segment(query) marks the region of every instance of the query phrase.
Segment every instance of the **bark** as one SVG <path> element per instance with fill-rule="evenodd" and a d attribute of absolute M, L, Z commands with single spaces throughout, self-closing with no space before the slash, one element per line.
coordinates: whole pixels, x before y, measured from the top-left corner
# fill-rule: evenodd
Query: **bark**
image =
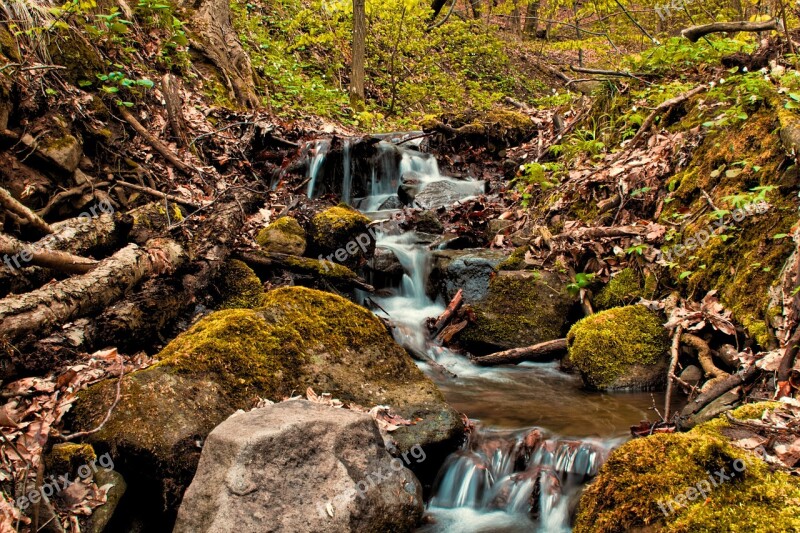
<path fill-rule="evenodd" d="M 448 324 L 456 312 L 460 307 L 463 301 L 463 289 L 459 289 L 445 310 L 438 318 L 434 325 L 434 337 L 438 336 L 439 334 Z"/>
<path fill-rule="evenodd" d="M 255 91 L 257 84 L 248 54 L 244 50 L 232 23 L 229 3 L 225 0 L 186 0 L 179 3 L 189 15 L 187 24 L 193 31 L 192 45 L 200 51 L 219 69 L 230 88 L 237 103 L 245 108 L 257 108 L 261 105 Z"/>
<path fill-rule="evenodd" d="M 331 282 L 335 286 L 348 290 L 356 288 L 370 292 L 375 292 L 374 288 L 349 270 L 345 270 L 353 276 L 337 275 L 335 271 L 326 266 L 327 262 L 309 258 L 301 258 L 289 255 L 277 253 L 252 250 L 241 250 L 236 253 L 236 257 L 252 267 L 279 268 L 298 274 L 304 275 Z"/>
<path fill-rule="evenodd" d="M 697 413 L 716 399 L 732 389 L 738 386 L 752 382 L 761 374 L 761 370 L 755 365 L 751 365 L 745 372 L 731 375 L 723 380 L 716 383 L 693 400 L 688 403 L 681 413 L 681 419 L 684 420 Z"/>
<path fill-rule="evenodd" d="M 0 300 L 0 329 L 6 341 L 13 344 L 22 341 L 30 334 L 42 335 L 63 323 L 101 310 L 121 297 L 144 279 L 171 269 L 181 264 L 185 259 L 183 248 L 172 240 L 158 239 L 149 242 L 147 247 L 141 248 L 136 245 L 129 245 L 103 261 L 92 272 L 56 283 L 19 296 L 13 296 Z"/>
<path fill-rule="evenodd" d="M 37 231 L 43 234 L 49 234 L 53 232 L 52 228 L 48 224 L 32 211 L 16 199 L 5 189 L 0 186 L 0 206 L 22 218 L 33 228 Z"/>
<path fill-rule="evenodd" d="M 8 268 L 19 268 L 27 264 L 51 269 L 68 274 L 83 274 L 90 271 L 97 265 L 98 261 L 61 251 L 35 247 L 30 246 L 10 236 L 0 234 L 0 254 Z"/>
<path fill-rule="evenodd" d="M 720 32 L 760 32 L 774 30 L 778 30 L 781 26 L 778 19 L 774 19 L 766 22 L 748 22 L 744 21 L 732 22 L 718 22 L 702 25 L 694 26 L 682 30 L 681 35 L 692 42 L 696 42 L 701 38 L 709 34 Z"/>
<path fill-rule="evenodd" d="M 524 28 L 524 33 L 531 37 L 536 37 L 539 23 L 538 15 L 540 4 L 540 0 L 533 0 L 528 4 Z"/>
<path fill-rule="evenodd" d="M 170 124 L 176 143 L 180 148 L 189 145 L 186 132 L 186 122 L 182 112 L 182 101 L 180 93 L 180 79 L 168 73 L 162 77 L 161 87 Z"/>
<path fill-rule="evenodd" d="M 496 353 L 481 357 L 474 358 L 473 362 L 481 366 L 491 366 L 503 364 L 516 364 L 527 361 L 534 361 L 538 362 L 549 361 L 557 358 L 565 353 L 567 349 L 567 340 L 564 338 L 543 342 L 532 346 L 520 348 L 516 348 Z"/>
<path fill-rule="evenodd" d="M 365 51 L 366 29 L 365 0 L 353 0 L 353 30 L 350 93 L 351 102 L 358 109 L 362 108 L 365 98 Z"/>

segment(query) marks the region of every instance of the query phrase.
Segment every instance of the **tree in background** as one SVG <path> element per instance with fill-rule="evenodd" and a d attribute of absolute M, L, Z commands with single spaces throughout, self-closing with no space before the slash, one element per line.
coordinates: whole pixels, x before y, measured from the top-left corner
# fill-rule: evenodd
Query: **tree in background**
<path fill-rule="evenodd" d="M 365 98 L 365 69 L 366 25 L 365 0 L 353 0 L 353 29 L 352 54 L 350 84 L 350 98 L 352 106 L 359 111 L 363 110 Z"/>

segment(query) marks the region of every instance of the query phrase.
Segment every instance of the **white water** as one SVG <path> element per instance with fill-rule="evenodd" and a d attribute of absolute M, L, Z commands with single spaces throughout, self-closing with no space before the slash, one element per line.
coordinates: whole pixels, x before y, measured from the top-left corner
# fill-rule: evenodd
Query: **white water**
<path fill-rule="evenodd" d="M 327 139 L 323 139 L 314 142 L 308 147 L 308 151 L 310 159 L 307 177 L 311 179 L 308 184 L 307 195 L 310 199 L 314 197 L 315 187 L 318 176 L 330 148 L 331 141 Z"/>
<path fill-rule="evenodd" d="M 570 508 L 585 481 L 593 476 L 611 448 L 621 443 L 629 425 L 644 418 L 651 400 L 649 395 L 608 395 L 584 392 L 576 378 L 559 372 L 553 364 L 525 364 L 514 367 L 483 368 L 473 365 L 466 357 L 431 343 L 425 325 L 426 318 L 439 316 L 445 307 L 445 302 L 433 300 L 426 293 L 426 284 L 431 268 L 431 252 L 413 231 L 394 235 L 379 232 L 377 246 L 393 252 L 405 271 L 400 286 L 393 288 L 391 296 L 370 296 L 381 307 L 374 312 L 387 315 L 395 326 L 394 337 L 400 344 L 423 353 L 455 374 L 457 378 L 446 377 L 419 363 L 443 391 L 448 401 L 458 410 L 485 420 L 493 427 L 478 427 L 462 450 L 450 456 L 440 471 L 426 515 L 435 522 L 420 531 L 442 533 L 467 532 L 570 531 Z M 371 193 L 358 203 L 360 209 L 376 217 L 375 211 L 396 192 L 403 173 L 414 171 L 423 183 L 445 180 L 457 183 L 465 198 L 476 192 L 476 181 L 461 181 L 441 175 L 435 158 L 414 150 L 402 149 L 398 164 L 397 147 L 380 141 L 370 176 Z M 525 436 L 540 435 L 533 426 L 545 427 L 560 434 L 580 436 L 572 439 L 561 438 L 542 430 L 547 436 L 526 444 Z M 344 196 L 350 197 L 352 175 L 345 172 Z M 320 165 L 315 156 L 312 162 L 317 173 Z"/>

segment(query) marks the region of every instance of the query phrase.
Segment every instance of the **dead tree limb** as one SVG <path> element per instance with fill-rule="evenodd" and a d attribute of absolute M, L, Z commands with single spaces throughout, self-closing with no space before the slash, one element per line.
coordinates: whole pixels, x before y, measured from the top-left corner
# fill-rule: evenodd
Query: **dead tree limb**
<path fill-rule="evenodd" d="M 751 365 L 746 371 L 728 376 L 727 378 L 716 383 L 711 387 L 703 392 L 696 398 L 688 403 L 681 413 L 680 417 L 684 420 L 697 413 L 712 402 L 727 392 L 738 386 L 750 383 L 756 379 L 761 375 L 761 369 L 755 365 Z"/>
<path fill-rule="evenodd" d="M 140 192 L 169 201 L 192 208 L 196 210 L 202 207 L 200 204 L 174 195 L 169 194 L 147 187 L 122 181 L 116 181 L 115 184 L 133 190 Z"/>
<path fill-rule="evenodd" d="M 789 381 L 794 367 L 797 354 L 800 347 L 800 327 L 798 327 L 792 336 L 788 341 L 786 345 L 784 354 L 782 358 L 778 369 L 776 378 L 778 387 L 777 388 L 776 397 L 791 396 L 791 386 Z"/>
<path fill-rule="evenodd" d="M 162 78 L 161 87 L 169 121 L 176 143 L 180 147 L 184 147 L 188 145 L 188 139 L 186 133 L 186 122 L 182 112 L 182 100 L 179 92 L 180 88 L 180 80 L 173 75 L 167 72 Z"/>
<path fill-rule="evenodd" d="M 151 146 L 179 171 L 188 176 L 200 175 L 200 171 L 179 159 L 165 144 L 154 136 L 127 110 L 120 106 L 118 109 L 120 116 Z"/>
<path fill-rule="evenodd" d="M 667 388 L 665 397 L 664 418 L 664 422 L 669 422 L 671 411 L 671 400 L 674 382 L 676 377 L 675 372 L 677 366 L 680 349 L 680 342 L 683 329 L 682 325 L 678 325 L 672 339 L 671 352 L 671 357 L 668 372 L 668 377 Z"/>
<path fill-rule="evenodd" d="M 448 324 L 458 309 L 459 309 L 463 302 L 463 289 L 459 289 L 447 307 L 438 318 L 435 323 L 433 329 L 433 336 L 436 337 Z"/>
<path fill-rule="evenodd" d="M 587 74 L 602 75 L 607 76 L 620 77 L 624 77 L 637 79 L 640 77 L 647 76 L 647 74 L 636 74 L 625 72 L 616 71 L 599 69 L 594 69 L 578 66 L 570 65 L 570 69 L 575 72 Z"/>
<path fill-rule="evenodd" d="M 717 22 L 708 24 L 689 27 L 681 31 L 681 35 L 692 42 L 696 42 L 701 38 L 709 34 L 721 32 L 760 32 L 780 29 L 782 25 L 778 19 L 774 19 L 764 22 L 749 22 L 745 21 L 729 22 Z"/>
<path fill-rule="evenodd" d="M 557 358 L 565 353 L 567 349 L 567 342 L 566 338 L 543 342 L 532 346 L 520 348 L 516 348 L 492 354 L 486 356 L 473 358 L 474 363 L 481 366 L 491 366 L 503 364 L 517 364 L 526 361 L 533 361 L 538 362 L 549 361 Z"/>
<path fill-rule="evenodd" d="M 23 265 L 32 265 L 47 268 L 69 274 L 84 274 L 90 271 L 97 265 L 98 261 L 57 250 L 53 250 L 29 245 L 7 235 L 0 234 L 0 255 L 10 268 L 19 268 Z"/>
<path fill-rule="evenodd" d="M 52 227 L 32 211 L 16 199 L 5 189 L 0 186 L 0 206 L 24 219 L 36 230 L 43 234 L 49 234 L 53 232 Z"/>
<path fill-rule="evenodd" d="M 132 244 L 99 263 L 91 272 L 50 285 L 22 295 L 8 297 L 0 300 L 0 329 L 7 342 L 14 343 L 21 341 L 29 334 L 44 335 L 54 327 L 67 321 L 99 311 L 121 297 L 145 278 L 167 271 L 181 264 L 186 258 L 183 248 L 172 240 L 164 239 L 154 239 L 144 249 Z"/>
<path fill-rule="evenodd" d="M 714 384 L 723 380 L 730 375 L 716 366 L 713 361 L 711 351 L 706 341 L 692 334 L 684 333 L 681 337 L 681 341 L 685 344 L 694 348 L 697 352 L 697 358 L 707 378 L 711 378 L 703 386 L 700 391 L 712 388 Z"/>

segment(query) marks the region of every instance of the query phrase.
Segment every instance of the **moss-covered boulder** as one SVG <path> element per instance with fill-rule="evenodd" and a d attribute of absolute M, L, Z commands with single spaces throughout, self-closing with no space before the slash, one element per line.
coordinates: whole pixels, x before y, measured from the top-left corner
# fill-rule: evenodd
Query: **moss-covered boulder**
<path fill-rule="evenodd" d="M 310 234 L 310 256 L 321 256 L 329 261 L 335 261 L 351 268 L 355 268 L 374 255 L 376 240 L 374 234 L 368 230 L 369 219 L 354 209 L 344 204 L 323 211 L 312 218 Z"/>
<path fill-rule="evenodd" d="M 780 532 L 800 530 L 800 481 L 782 472 L 772 472 L 767 464 L 754 454 L 733 446 L 726 437 L 735 432 L 721 416 L 686 433 L 663 434 L 632 440 L 612 453 L 601 469 L 598 476 L 582 495 L 574 531 L 578 533 L 593 533 L 638 531 L 703 532 L 707 531 L 754 532 Z M 741 419 L 758 417 L 765 407 L 761 406 L 745 406 L 734 411 L 734 416 Z"/>
<path fill-rule="evenodd" d="M 570 365 L 581 373 L 585 386 L 593 389 L 606 390 L 633 389 L 660 389 L 666 382 L 666 374 L 668 362 L 669 338 L 660 318 L 644 306 L 635 305 L 609 309 L 584 318 L 573 325 L 567 336 L 569 351 L 568 356 Z"/>
<path fill-rule="evenodd" d="M 219 309 L 251 309 L 259 307 L 263 304 L 265 296 L 261 281 L 254 271 L 242 261 L 236 260 L 228 260 L 222 268 L 216 285 L 220 295 Z"/>
<path fill-rule="evenodd" d="M 631 268 L 625 268 L 616 274 L 598 293 L 592 301 L 598 309 L 603 310 L 633 304 L 641 298 L 651 298 L 655 290 L 656 281 L 654 276 L 650 275 L 642 279 L 642 275 Z"/>
<path fill-rule="evenodd" d="M 267 251 L 293 255 L 302 255 L 306 249 L 306 232 L 294 218 L 286 216 L 278 219 L 259 231 L 256 237 L 256 242 Z"/>
<path fill-rule="evenodd" d="M 566 292 L 566 283 L 557 274 L 549 272 L 507 272 L 503 271 L 494 276 L 489 283 L 488 291 L 485 297 L 471 307 L 475 320 L 462 331 L 458 341 L 472 353 L 479 355 L 512 348 L 528 346 L 563 337 L 569 311 L 574 299 Z"/>
<path fill-rule="evenodd" d="M 157 365 L 124 377 L 121 400 L 102 429 L 87 438 L 97 450 L 110 451 L 118 469 L 133 486 L 159 496 L 157 503 L 174 512 L 197 464 L 203 438 L 234 411 L 251 407 L 261 398 L 277 401 L 312 387 L 317 393 L 328 392 L 344 401 L 368 407 L 378 404 L 390 405 L 404 418 L 417 421 L 415 425 L 404 426 L 391 434 L 401 452 L 419 444 L 434 452 L 447 453 L 459 444 L 463 428 L 459 415 L 445 404 L 440 392 L 390 336 L 381 322 L 369 311 L 333 294 L 300 287 L 286 287 L 266 293 L 263 306 L 257 310 L 237 309 L 219 311 L 207 316 L 170 343 L 160 354 Z M 95 385 L 81 394 L 72 411 L 72 426 L 75 431 L 96 428 L 115 398 L 116 379 Z"/>

